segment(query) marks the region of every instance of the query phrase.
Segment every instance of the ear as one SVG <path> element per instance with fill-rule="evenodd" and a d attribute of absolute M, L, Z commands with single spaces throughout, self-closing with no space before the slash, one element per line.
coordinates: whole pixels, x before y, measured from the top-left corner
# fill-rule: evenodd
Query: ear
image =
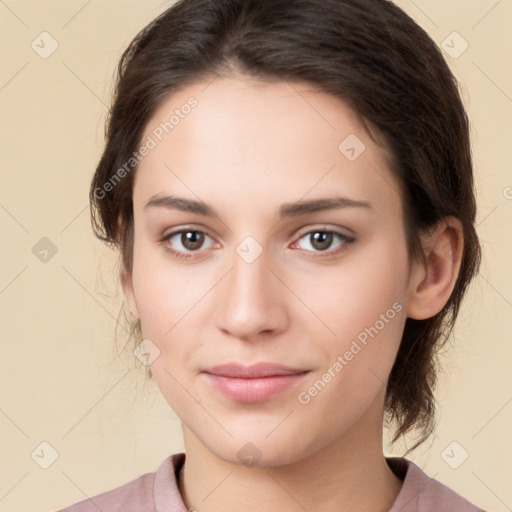
<path fill-rule="evenodd" d="M 132 278 L 131 273 L 124 269 L 121 272 L 121 283 L 124 294 L 128 302 L 130 311 L 134 319 L 137 320 L 139 319 L 139 315 L 138 310 L 136 304 L 133 288 Z"/>
<path fill-rule="evenodd" d="M 452 216 L 444 218 L 427 234 L 422 237 L 422 242 L 426 260 L 424 263 L 415 263 L 411 275 L 407 309 L 407 317 L 420 320 L 429 318 L 440 312 L 449 299 L 455 285 L 460 269 L 463 251 L 463 229 L 460 220 Z"/>

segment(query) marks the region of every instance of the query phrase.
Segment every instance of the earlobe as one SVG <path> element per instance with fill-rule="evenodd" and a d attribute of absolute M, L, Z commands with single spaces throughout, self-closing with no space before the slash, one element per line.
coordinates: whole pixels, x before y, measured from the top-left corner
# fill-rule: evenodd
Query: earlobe
<path fill-rule="evenodd" d="M 132 275 L 125 270 L 123 270 L 120 277 L 122 286 L 123 292 L 128 302 L 129 308 L 131 313 L 134 320 L 139 320 L 139 315 L 135 300 L 132 281 Z"/>
<path fill-rule="evenodd" d="M 423 238 L 423 244 L 425 255 L 425 264 L 416 264 L 416 271 L 412 273 L 416 280 L 411 280 L 411 289 L 408 296 L 407 313 L 408 317 L 420 320 L 429 318 L 439 313 L 448 301 L 455 285 L 461 265 L 463 250 L 463 231 L 461 222 L 456 217 L 446 217 L 437 224 L 434 230 Z"/>

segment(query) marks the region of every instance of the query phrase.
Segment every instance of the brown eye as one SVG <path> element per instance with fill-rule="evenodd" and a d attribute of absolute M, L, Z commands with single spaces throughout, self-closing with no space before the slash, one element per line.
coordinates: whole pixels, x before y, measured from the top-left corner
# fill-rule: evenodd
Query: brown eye
<path fill-rule="evenodd" d="M 185 229 L 184 230 L 176 231 L 165 236 L 161 241 L 165 249 L 177 256 L 185 258 L 192 256 L 196 253 L 200 252 L 201 249 L 205 249 L 213 246 L 214 244 L 213 240 L 205 233 L 199 230 Z M 210 245 L 205 247 L 204 247 L 206 239 L 210 239 Z"/>
<path fill-rule="evenodd" d="M 320 229 L 318 230 L 310 231 L 301 236 L 299 240 L 294 244 L 298 247 L 313 253 L 318 253 L 318 257 L 325 256 L 333 256 L 344 250 L 350 244 L 354 241 L 354 238 L 350 237 L 339 232 L 325 229 Z M 337 238 L 339 240 L 338 244 L 333 244 Z"/>
<path fill-rule="evenodd" d="M 204 241 L 204 233 L 197 231 L 183 231 L 181 235 L 180 241 L 185 249 L 193 251 L 199 249 L 202 245 Z"/>
<path fill-rule="evenodd" d="M 333 232 L 316 232 L 310 234 L 310 241 L 312 246 L 316 249 L 322 251 L 329 248 L 332 243 L 333 237 Z"/>

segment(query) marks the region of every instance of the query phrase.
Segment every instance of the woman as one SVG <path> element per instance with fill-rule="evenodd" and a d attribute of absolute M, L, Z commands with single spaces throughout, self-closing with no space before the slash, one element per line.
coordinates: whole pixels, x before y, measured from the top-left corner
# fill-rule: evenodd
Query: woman
<path fill-rule="evenodd" d="M 432 39 L 392 2 L 349 0 L 180 0 L 147 26 L 132 42 L 121 59 L 104 151 L 91 184 L 90 196 L 96 235 L 119 248 L 122 261 L 121 281 L 134 321 L 139 355 L 182 424 L 186 452 L 170 455 L 156 471 L 69 507 L 65 511 L 214 511 L 243 509 L 247 511 L 478 511 L 477 507 L 403 457 L 385 458 L 382 451 L 382 426 L 394 427 L 394 440 L 411 431 L 419 432 L 417 446 L 432 434 L 434 422 L 435 355 L 451 330 L 466 290 L 480 263 L 480 248 L 474 225 L 476 210 L 467 119 L 454 78 Z"/>

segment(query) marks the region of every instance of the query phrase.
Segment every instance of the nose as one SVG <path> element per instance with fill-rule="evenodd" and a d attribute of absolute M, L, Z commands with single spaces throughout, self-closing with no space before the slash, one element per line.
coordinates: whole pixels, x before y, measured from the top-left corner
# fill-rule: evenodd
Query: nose
<path fill-rule="evenodd" d="M 255 340 L 264 336 L 275 335 L 286 330 L 289 321 L 286 288 L 277 275 L 276 271 L 269 267 L 269 262 L 265 252 L 250 263 L 236 253 L 232 259 L 232 267 L 217 288 L 214 299 L 217 306 L 216 313 L 216 325 L 224 333 L 243 340 Z"/>

